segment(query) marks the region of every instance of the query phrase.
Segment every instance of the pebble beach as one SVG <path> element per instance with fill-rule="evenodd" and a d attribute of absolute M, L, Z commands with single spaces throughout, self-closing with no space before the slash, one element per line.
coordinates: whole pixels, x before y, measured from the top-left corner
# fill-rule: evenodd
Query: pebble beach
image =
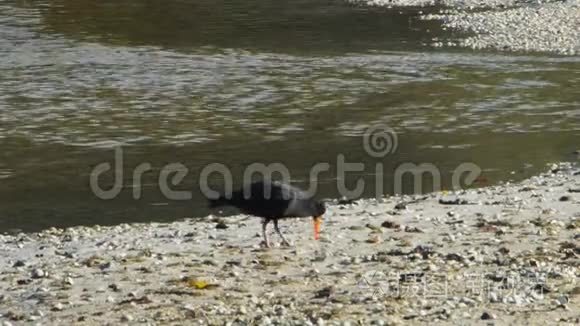
<path fill-rule="evenodd" d="M 285 220 L 279 224 L 293 246 L 279 247 L 280 239 L 272 233 L 273 249 L 260 248 L 260 219 L 247 216 L 193 218 L 167 224 L 155 223 L 49 229 L 38 233 L 0 234 L 0 324 L 5 325 L 133 325 L 189 324 L 202 325 L 315 325 L 483 324 L 577 325 L 580 321 L 580 232 L 580 169 L 572 164 L 562 163 L 551 166 L 547 172 L 522 182 L 458 191 L 351 201 L 338 199 L 328 206 L 320 241 L 312 240 L 312 226 L 309 220 Z"/>
<path fill-rule="evenodd" d="M 503 0 L 486 1 L 470 0 L 465 1 L 449 0 L 434 1 L 426 0 L 350 0 L 354 3 L 372 6 L 389 7 L 441 7 L 440 12 L 421 15 L 421 19 L 441 21 L 445 30 L 453 31 L 454 36 L 446 39 L 435 39 L 431 45 L 437 48 L 446 47 L 463 47 L 478 50 L 483 49 L 526 53 L 542 52 L 563 55 L 577 55 L 580 51 L 580 0 L 550 1 L 525 1 Z"/>

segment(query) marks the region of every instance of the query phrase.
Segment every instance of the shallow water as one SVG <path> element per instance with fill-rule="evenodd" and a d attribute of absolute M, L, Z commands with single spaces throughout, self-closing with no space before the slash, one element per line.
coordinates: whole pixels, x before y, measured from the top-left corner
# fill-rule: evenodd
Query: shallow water
<path fill-rule="evenodd" d="M 337 155 L 343 154 L 349 162 L 364 162 L 365 170 L 345 175 L 351 186 L 359 177 L 367 182 L 364 195 L 374 196 L 377 162 L 384 163 L 385 194 L 393 191 L 393 171 L 402 163 L 432 163 L 442 172 L 444 188 L 450 186 L 450 173 L 462 163 L 473 162 L 484 170 L 477 186 L 529 176 L 543 169 L 547 162 L 577 159 L 571 153 L 580 146 L 580 57 L 505 54 L 440 49 L 435 51 L 426 45 L 432 37 L 448 38 L 436 23 L 416 20 L 418 9 L 394 10 L 350 6 L 338 1 L 309 1 L 285 3 L 266 1 L 109 1 L 0 1 L 0 231 L 17 228 L 27 230 L 81 224 L 108 224 L 129 221 L 168 220 L 209 214 L 197 185 L 202 168 L 217 161 L 230 167 L 237 182 L 249 163 L 285 163 L 295 184 L 305 186 L 311 166 L 328 161 L 332 170 L 320 175 L 319 197 L 337 197 Z M 98 163 L 114 161 L 114 146 L 124 146 L 124 188 L 119 196 L 111 200 L 99 200 L 89 188 L 89 174 Z M 193 190 L 193 199 L 184 201 L 169 200 L 160 193 L 157 180 L 164 165 L 178 161 L 189 168 L 186 179 L 176 188 Z M 378 159 L 366 154 L 362 138 L 365 128 L 378 124 L 389 125 L 397 134 L 398 146 L 393 153 Z M 132 200 L 133 168 L 148 161 L 154 169 L 143 176 L 142 198 Z"/>

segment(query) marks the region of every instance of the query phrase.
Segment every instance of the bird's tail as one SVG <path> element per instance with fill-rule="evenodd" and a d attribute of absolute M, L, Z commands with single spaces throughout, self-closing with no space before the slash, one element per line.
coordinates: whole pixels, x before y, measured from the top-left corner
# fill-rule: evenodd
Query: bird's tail
<path fill-rule="evenodd" d="M 229 200 L 226 198 L 222 196 L 219 197 L 214 199 L 209 199 L 209 206 L 210 208 L 214 208 L 228 205 L 229 204 Z"/>

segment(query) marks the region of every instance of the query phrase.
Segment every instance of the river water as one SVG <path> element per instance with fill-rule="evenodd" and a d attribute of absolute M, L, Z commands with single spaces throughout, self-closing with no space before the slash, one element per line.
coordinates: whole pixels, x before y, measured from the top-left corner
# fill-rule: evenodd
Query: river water
<path fill-rule="evenodd" d="M 87 1 L 83 0 L 24 1 L 0 0 L 0 231 L 19 229 L 29 231 L 54 226 L 169 220 L 208 215 L 205 201 L 199 190 L 199 175 L 208 164 L 221 163 L 230 169 L 237 183 L 250 163 L 283 163 L 297 186 L 307 186 L 312 165 L 327 161 L 331 170 L 319 175 L 318 197 L 341 197 L 336 181 L 344 181 L 351 186 L 359 179 L 366 181 L 363 196 L 374 196 L 378 180 L 385 181 L 384 194 L 393 193 L 393 173 L 400 164 L 430 163 L 441 172 L 444 189 L 450 187 L 450 176 L 460 164 L 473 163 L 483 170 L 474 187 L 524 178 L 543 170 L 548 162 L 578 159 L 572 154 L 580 145 L 580 58 L 535 54 L 513 54 L 428 47 L 430 40 L 459 37 L 442 29 L 437 22 L 418 20 L 419 11 L 438 10 L 367 8 L 329 0 L 290 1 L 246 0 Z M 101 200 L 89 183 L 91 172 L 102 162 L 115 163 L 115 148 L 122 148 L 122 191 L 112 199 Z M 183 181 L 173 188 L 192 191 L 191 200 L 168 199 L 159 186 L 161 171 L 169 163 L 180 163 L 188 169 Z M 390 127 L 392 151 L 378 158 L 369 154 L 362 139 L 366 128 L 378 125 Z M 340 176 L 336 163 L 341 154 L 347 161 L 364 163 L 364 170 Z M 135 199 L 135 167 L 148 162 L 152 169 L 143 174 L 139 199 Z M 115 182 L 111 172 L 99 179 L 104 189 Z M 378 177 L 375 169 L 380 162 L 384 175 Z M 209 182 L 219 188 L 219 179 Z"/>

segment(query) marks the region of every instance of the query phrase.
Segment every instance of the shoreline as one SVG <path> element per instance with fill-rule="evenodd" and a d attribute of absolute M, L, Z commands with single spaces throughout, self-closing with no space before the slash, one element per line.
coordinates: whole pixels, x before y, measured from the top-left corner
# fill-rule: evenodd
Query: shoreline
<path fill-rule="evenodd" d="M 124 224 L 107 227 L 76 227 L 0 236 L 0 321 L 5 325 L 40 323 L 44 325 L 163 324 L 172 322 L 204 325 L 283 324 L 341 325 L 370 324 L 479 324 L 488 320 L 497 324 L 575 324 L 579 323 L 580 275 L 580 169 L 569 162 L 551 166 L 550 171 L 520 182 L 454 192 L 358 200 L 351 203 L 329 205 L 320 242 L 312 240 L 311 222 L 306 220 L 284 220 L 279 224 L 293 246 L 289 248 L 260 249 L 260 219 L 241 215 L 224 218 L 212 216 L 169 223 Z M 281 240 L 273 233 L 271 239 L 276 246 Z"/>

